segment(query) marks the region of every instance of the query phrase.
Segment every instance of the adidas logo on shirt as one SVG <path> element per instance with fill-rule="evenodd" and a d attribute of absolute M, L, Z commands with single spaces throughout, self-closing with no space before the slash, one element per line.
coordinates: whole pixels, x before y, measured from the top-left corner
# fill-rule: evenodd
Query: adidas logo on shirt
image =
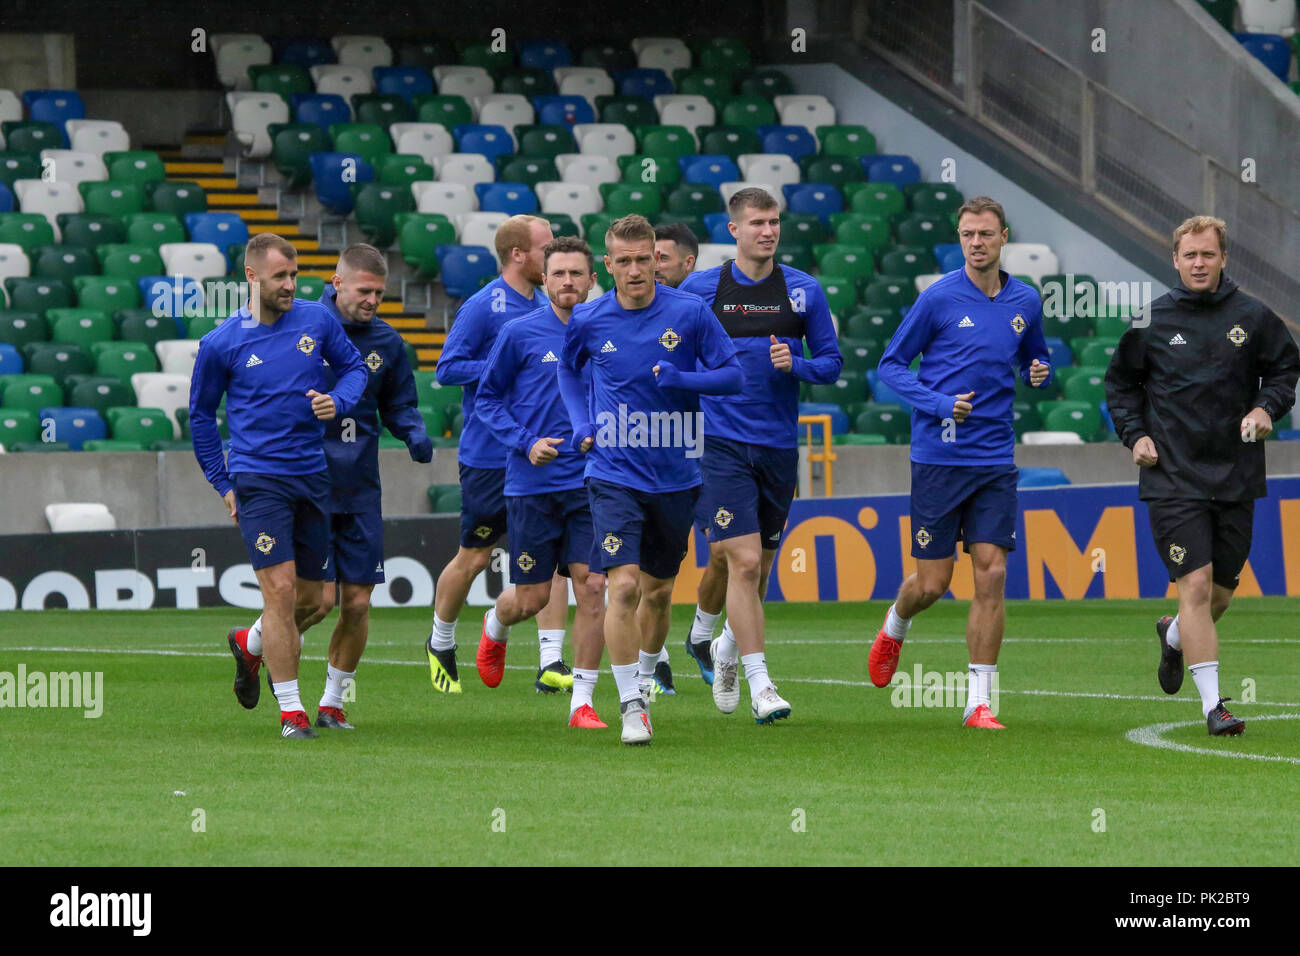
<path fill-rule="evenodd" d="M 974 323 L 969 316 L 964 316 L 962 320 L 958 324 L 958 328 L 969 327 L 974 327 Z"/>
<path fill-rule="evenodd" d="M 552 350 L 548 350 L 542 358 L 541 360 L 543 363 L 552 362 L 556 362 L 559 360 Z"/>
<path fill-rule="evenodd" d="M 605 344 L 602 346 L 601 351 L 603 353 L 609 353 L 617 351 L 617 349 L 611 341 L 607 340 Z"/>
<path fill-rule="evenodd" d="M 247 368 L 262 364 L 262 360 L 253 353 L 250 357 L 245 366 Z"/>
<path fill-rule="evenodd" d="M 1186 340 L 1182 337 L 1181 333 L 1176 333 L 1169 343 L 1171 345 L 1183 345 L 1187 344 Z"/>

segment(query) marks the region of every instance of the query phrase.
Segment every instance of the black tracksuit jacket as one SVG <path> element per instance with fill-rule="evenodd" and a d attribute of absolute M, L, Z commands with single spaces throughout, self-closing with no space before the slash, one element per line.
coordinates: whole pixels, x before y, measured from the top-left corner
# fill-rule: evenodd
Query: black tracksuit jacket
<path fill-rule="evenodd" d="M 1241 291 L 1225 273 L 1214 293 L 1193 293 L 1180 284 L 1151 303 L 1149 326 L 1129 328 L 1120 339 L 1104 380 L 1108 407 L 1120 441 L 1130 449 L 1142 437 L 1151 437 L 1158 456 L 1157 465 L 1140 469 L 1139 497 L 1244 501 L 1266 496 L 1264 441 L 1243 442 L 1240 427 L 1241 419 L 1255 407 L 1262 407 L 1275 422 L 1295 404 L 1297 380 L 1300 376 L 1300 351 L 1283 321 L 1263 303 Z"/>

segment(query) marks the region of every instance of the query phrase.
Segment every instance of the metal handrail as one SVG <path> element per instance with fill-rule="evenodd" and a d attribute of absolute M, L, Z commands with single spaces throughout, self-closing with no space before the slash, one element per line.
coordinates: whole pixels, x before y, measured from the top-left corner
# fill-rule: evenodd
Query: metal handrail
<path fill-rule="evenodd" d="M 798 425 L 806 427 L 807 443 L 809 447 L 808 459 L 809 469 L 809 488 L 811 492 L 814 475 L 814 463 L 822 463 L 826 464 L 825 482 L 826 497 L 833 497 L 833 465 L 837 458 L 834 452 L 831 432 L 832 422 L 830 414 L 798 415 Z M 822 425 L 823 451 L 813 452 L 812 430 L 814 425 Z"/>

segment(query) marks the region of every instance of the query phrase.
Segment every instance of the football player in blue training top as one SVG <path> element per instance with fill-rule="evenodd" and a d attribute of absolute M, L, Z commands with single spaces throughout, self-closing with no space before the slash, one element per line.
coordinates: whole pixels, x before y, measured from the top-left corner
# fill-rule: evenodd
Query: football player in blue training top
<path fill-rule="evenodd" d="M 694 502 L 699 492 L 702 431 L 698 394 L 737 394 L 744 384 L 734 345 L 699 297 L 654 283 L 654 229 L 644 217 L 633 214 L 614 221 L 607 230 L 605 263 L 617 288 L 591 303 L 574 309 L 556 371 L 575 440 L 588 455 L 586 469 L 596 544 L 594 554 L 607 576 L 609 594 L 605 635 L 620 700 L 623 743 L 648 744 L 653 734 L 639 673 L 651 676 L 668 629 L 673 584 L 687 550 Z M 584 389 L 581 371 L 591 365 L 591 392 Z"/>
<path fill-rule="evenodd" d="M 963 726 L 1005 730 L 990 705 L 1005 622 L 1004 591 L 1007 553 L 1015 547 L 1018 472 L 1014 458 L 1013 406 L 1016 368 L 1025 384 L 1042 388 L 1051 376 L 1037 291 L 999 269 L 1000 251 L 1008 237 L 1002 205 L 983 195 L 966 201 L 958 211 L 958 234 L 965 260 L 964 268 L 949 273 L 921 293 L 887 347 L 879 364 L 880 378 L 912 406 L 911 459 L 911 530 L 917 569 L 903 583 L 872 646 L 867 665 L 874 686 L 886 687 L 896 670 L 903 641 L 915 615 L 932 605 L 947 591 L 954 571 L 956 542 L 960 538 L 973 563 L 974 591 L 966 633 L 970 660 Z M 918 353 L 923 356 L 916 376 L 908 368 Z"/>
<path fill-rule="evenodd" d="M 702 462 L 703 483 L 696 511 L 696 525 L 706 529 L 710 560 L 700 584 L 697 609 L 686 647 L 712 685 L 715 705 L 724 713 L 733 713 L 739 702 L 738 664 L 743 666 L 750 691 L 752 717 L 761 724 L 788 717 L 791 709 L 768 677 L 762 600 L 797 485 L 799 382 L 830 383 L 838 379 L 843 363 L 829 306 L 818 282 L 806 273 L 774 261 L 781 233 L 777 200 L 761 188 L 746 187 L 729 199 L 730 230 L 737 242 L 736 260 L 687 277 L 680 289 L 700 295 L 736 345 L 747 384 L 743 395 L 707 396 L 700 401 L 708 430 Z M 713 641 L 713 629 L 726 598 L 727 619 L 722 635 Z M 813 357 L 804 359 L 803 341 L 807 340 Z"/>
<path fill-rule="evenodd" d="M 290 738 L 316 737 L 299 697 L 298 674 L 301 629 L 319 618 L 324 581 L 334 577 L 328 512 L 331 490 L 323 441 L 325 422 L 352 411 L 366 387 L 366 369 L 360 355 L 326 305 L 295 298 L 297 267 L 295 248 L 280 236 L 267 233 L 255 236 L 245 247 L 245 274 L 253 291 L 248 304 L 201 340 L 191 383 L 190 418 L 196 457 L 243 535 L 264 601 L 262 651 L 281 714 L 281 735 Z M 230 637 L 231 649 L 237 659 L 236 695 L 245 708 L 256 706 L 258 660 Z M 215 416 L 223 394 L 227 396 L 227 417 L 231 439 L 228 460 L 224 460 Z M 327 383 L 325 361 L 338 379 L 332 388 Z"/>
<path fill-rule="evenodd" d="M 330 643 L 325 690 L 318 707 L 317 728 L 353 729 L 342 707 L 348 683 L 353 679 L 367 640 L 371 593 L 375 584 L 383 582 L 383 529 L 378 451 L 381 422 L 407 444 L 411 459 L 424 464 L 432 460 L 432 444 L 418 409 L 415 383 L 401 335 L 376 315 L 384 294 L 388 267 L 384 254 L 367 244 L 355 244 L 342 251 L 331 284 L 326 286 L 320 301 L 331 311 L 361 355 L 368 370 L 366 389 L 350 414 L 327 423 L 324 446 L 330 473 L 332 549 L 336 581 L 326 581 L 320 611 L 299 627 L 302 632 L 325 618 L 337 602 L 341 613 Z M 249 629 L 237 629 L 229 636 L 254 669 L 260 664 L 261 617 Z M 327 367 L 327 386 L 332 387 L 336 377 Z"/>
<path fill-rule="evenodd" d="M 455 624 L 475 577 L 489 565 L 493 543 L 505 532 L 507 519 L 504 486 L 509 450 L 491 435 L 475 413 L 477 389 L 485 361 L 503 324 L 537 309 L 543 300 L 534 294 L 543 281 L 542 263 L 543 249 L 553 236 L 548 221 L 534 216 L 511 216 L 498 229 L 494 240 L 502 274 L 462 303 L 445 343 L 435 373 L 441 385 L 460 385 L 463 390 L 463 430 L 457 448 L 462 500 L 460 548 L 441 573 L 436 586 L 433 625 L 426 646 L 433 687 L 443 693 L 461 693 L 455 656 Z M 568 609 L 567 580 L 557 574 L 548 606 L 537 615 L 541 658 L 550 658 L 552 647 L 562 648 Z M 572 688 L 572 673 L 562 664 L 544 673 L 543 680 L 554 692 Z M 498 673 L 493 667 L 480 667 L 480 673 Z"/>
<path fill-rule="evenodd" d="M 593 255 L 585 242 L 575 237 L 559 237 L 544 247 L 547 305 L 504 326 L 498 336 L 479 383 L 476 412 L 489 431 L 510 449 L 505 487 L 510 533 L 512 587 L 503 592 L 484 622 L 485 639 L 491 641 L 491 665 L 503 668 L 509 627 L 531 617 L 547 604 L 556 570 L 572 578 L 578 606 L 573 633 L 574 665 L 569 727 L 606 728 L 594 709 L 593 695 L 604 647 L 604 575 L 589 570 L 593 541 L 591 513 L 583 475 L 586 460 L 573 441 L 570 422 L 564 408 L 555 371 L 573 307 L 585 301 L 595 281 Z M 555 692 L 542 680 L 547 671 L 562 667 L 559 646 L 551 646 L 552 657 L 542 660 L 535 687 L 541 692 Z"/>

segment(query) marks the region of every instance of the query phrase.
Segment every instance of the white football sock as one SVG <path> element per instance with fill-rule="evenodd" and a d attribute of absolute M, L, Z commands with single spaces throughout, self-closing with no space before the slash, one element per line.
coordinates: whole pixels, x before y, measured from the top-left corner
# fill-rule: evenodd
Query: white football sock
<path fill-rule="evenodd" d="M 496 642 L 503 643 L 508 642 L 509 632 L 509 628 L 504 625 L 498 620 L 494 606 L 488 611 L 485 619 L 486 631 L 489 638 Z"/>
<path fill-rule="evenodd" d="M 714 648 L 714 658 L 734 662 L 738 657 L 738 648 L 728 620 L 724 627 L 722 632 Z"/>
<path fill-rule="evenodd" d="M 282 712 L 304 711 L 299 695 L 299 684 L 296 679 L 292 681 L 273 683 L 272 689 Z"/>
<path fill-rule="evenodd" d="M 987 665 L 971 663 L 969 665 L 966 710 L 972 710 L 982 704 L 986 706 L 990 705 L 991 682 L 997 669 L 996 665 Z"/>
<path fill-rule="evenodd" d="M 1203 716 L 1208 717 L 1220 699 L 1217 661 L 1209 661 L 1188 666 L 1201 697 Z"/>
<path fill-rule="evenodd" d="M 323 695 L 318 707 L 326 707 L 341 708 L 343 703 L 343 693 L 345 689 L 345 682 L 351 680 L 355 677 L 355 672 L 344 672 L 332 666 L 327 664 L 327 678 Z"/>
<path fill-rule="evenodd" d="M 762 651 L 742 656 L 740 660 L 744 668 L 745 678 L 749 685 L 752 699 L 757 697 L 765 688 L 772 686 L 767 670 L 765 655 Z"/>
<path fill-rule="evenodd" d="M 544 630 L 539 628 L 539 665 L 542 669 L 551 664 L 562 660 L 562 651 L 565 634 L 565 629 L 548 629 Z"/>
<path fill-rule="evenodd" d="M 574 680 L 571 700 L 570 715 L 584 705 L 593 706 L 594 691 L 600 671 L 575 668 L 572 673 Z"/>
<path fill-rule="evenodd" d="M 904 641 L 913 619 L 905 619 L 899 616 L 896 611 L 896 604 L 891 604 L 883 627 L 887 635 L 897 641 Z"/>
<path fill-rule="evenodd" d="M 254 656 L 260 656 L 262 653 L 262 618 L 260 615 L 250 628 L 246 640 L 248 653 Z"/>
<path fill-rule="evenodd" d="M 628 664 L 626 665 L 610 665 L 612 670 L 620 698 L 620 703 L 641 699 L 637 672 L 638 664 Z"/>
<path fill-rule="evenodd" d="M 712 641 L 717 622 L 722 613 L 710 614 L 697 607 L 690 633 L 690 639 L 692 643 L 708 642 Z"/>
<path fill-rule="evenodd" d="M 669 655 L 667 642 L 666 641 L 664 647 L 659 653 L 657 657 L 657 662 L 669 663 Z"/>
<path fill-rule="evenodd" d="M 655 668 L 659 658 L 657 654 L 650 654 L 643 650 L 638 652 L 638 679 L 653 676 Z"/>
<path fill-rule="evenodd" d="M 1180 634 L 1179 627 L 1179 616 L 1175 616 L 1168 628 L 1166 632 L 1166 643 L 1172 649 L 1177 650 L 1181 650 Z"/>
<path fill-rule="evenodd" d="M 435 612 L 433 619 L 433 627 L 429 641 L 430 646 L 436 651 L 442 651 L 449 650 L 455 646 L 455 621 L 448 622 L 441 620 Z"/>

